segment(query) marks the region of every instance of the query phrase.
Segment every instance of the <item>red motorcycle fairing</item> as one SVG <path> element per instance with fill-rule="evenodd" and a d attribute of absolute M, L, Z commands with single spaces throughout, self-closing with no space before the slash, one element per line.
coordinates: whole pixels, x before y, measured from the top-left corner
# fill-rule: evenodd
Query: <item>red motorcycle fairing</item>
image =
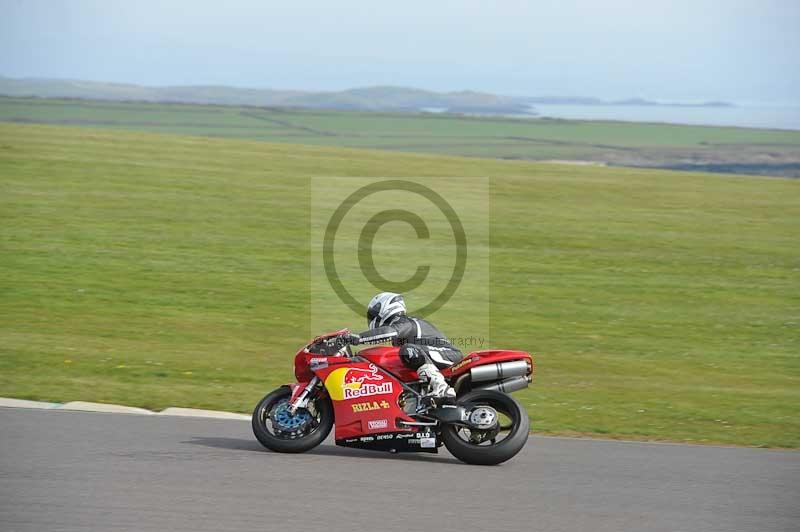
<path fill-rule="evenodd" d="M 314 365 L 319 362 L 320 363 L 327 361 L 331 357 L 321 354 L 310 353 L 308 349 L 310 345 L 312 345 L 322 340 L 339 336 L 343 334 L 349 333 L 349 329 L 344 329 L 322 335 L 315 337 L 309 345 L 297 352 L 294 361 L 294 372 L 298 382 L 303 382 L 308 383 L 314 376 Z"/>
<path fill-rule="evenodd" d="M 389 372 L 404 382 L 411 382 L 420 380 L 415 370 L 407 367 L 402 361 L 399 355 L 399 348 L 391 346 L 377 346 L 361 350 L 357 355 L 366 359 Z"/>
<path fill-rule="evenodd" d="M 325 362 L 318 362 L 314 372 L 323 382 L 334 407 L 335 427 L 335 437 L 338 443 L 355 438 L 363 442 L 373 442 L 379 439 L 373 436 L 385 433 L 415 432 L 397 424 L 398 420 L 414 422 L 399 406 L 399 398 L 404 389 L 397 379 L 371 362 L 343 357 L 325 357 Z"/>

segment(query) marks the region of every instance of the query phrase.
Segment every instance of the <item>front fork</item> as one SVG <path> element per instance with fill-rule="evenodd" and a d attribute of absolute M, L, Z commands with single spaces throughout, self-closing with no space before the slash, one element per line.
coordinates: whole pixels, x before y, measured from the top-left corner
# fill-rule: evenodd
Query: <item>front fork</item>
<path fill-rule="evenodd" d="M 308 383 L 305 387 L 303 387 L 301 392 L 295 396 L 294 394 L 287 411 L 293 416 L 299 408 L 305 408 L 308 403 L 310 394 L 320 381 L 319 377 L 315 376 Z"/>

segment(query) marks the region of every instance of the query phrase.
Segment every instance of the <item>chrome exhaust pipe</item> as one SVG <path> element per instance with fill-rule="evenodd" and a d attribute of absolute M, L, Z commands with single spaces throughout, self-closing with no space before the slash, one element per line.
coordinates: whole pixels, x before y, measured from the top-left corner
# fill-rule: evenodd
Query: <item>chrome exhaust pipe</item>
<path fill-rule="evenodd" d="M 525 376 L 531 373 L 532 369 L 529 360 L 516 360 L 512 361 L 481 365 L 470 370 L 470 376 L 473 383 L 479 382 L 494 381 L 514 377 Z"/>
<path fill-rule="evenodd" d="M 527 388 L 531 380 L 531 376 L 516 376 L 501 381 L 481 386 L 474 386 L 473 390 L 488 390 L 497 391 L 505 393 L 510 393 Z"/>

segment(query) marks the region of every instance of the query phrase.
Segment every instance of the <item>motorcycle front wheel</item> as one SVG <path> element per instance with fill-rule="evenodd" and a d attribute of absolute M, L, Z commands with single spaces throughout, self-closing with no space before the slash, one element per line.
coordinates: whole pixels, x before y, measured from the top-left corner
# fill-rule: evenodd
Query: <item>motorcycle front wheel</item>
<path fill-rule="evenodd" d="M 333 426 L 334 420 L 332 404 L 326 396 L 309 401 L 307 408 L 298 409 L 293 415 L 288 411 L 289 403 L 292 393 L 289 387 L 285 386 L 275 390 L 264 397 L 255 408 L 252 417 L 252 427 L 255 436 L 263 446 L 275 452 L 292 453 L 303 453 L 315 447 L 325 440 Z"/>
<path fill-rule="evenodd" d="M 479 465 L 495 465 L 511 459 L 523 448 L 527 441 L 530 429 L 530 423 L 527 413 L 518 401 L 509 395 L 500 392 L 487 390 L 477 390 L 458 398 L 458 402 L 479 417 L 496 416 L 495 423 L 483 430 L 460 425 L 446 425 L 442 431 L 442 439 L 445 446 L 454 456 L 465 463 Z"/>

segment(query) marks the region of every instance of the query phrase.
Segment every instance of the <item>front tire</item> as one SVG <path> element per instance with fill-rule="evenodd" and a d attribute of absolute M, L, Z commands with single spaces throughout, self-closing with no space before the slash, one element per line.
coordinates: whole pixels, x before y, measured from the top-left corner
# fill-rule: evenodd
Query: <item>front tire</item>
<path fill-rule="evenodd" d="M 286 410 L 293 391 L 286 386 L 275 390 L 264 397 L 255 408 L 252 417 L 252 427 L 255 436 L 263 446 L 275 452 L 292 453 L 301 453 L 312 449 L 324 441 L 332 429 L 334 420 L 333 407 L 328 397 L 318 397 L 310 402 L 308 409 L 301 409 L 292 417 Z"/>
<path fill-rule="evenodd" d="M 457 403 L 472 407 L 489 406 L 510 422 L 484 434 L 479 431 L 466 429 L 462 426 L 452 425 L 445 426 L 442 432 L 442 439 L 446 448 L 457 458 L 465 463 L 479 465 L 496 465 L 511 459 L 523 448 L 527 441 L 530 429 L 530 423 L 527 413 L 518 401 L 509 395 L 500 392 L 487 390 L 476 390 L 459 398 Z M 506 429 L 503 440 L 495 441 L 503 429 Z"/>

